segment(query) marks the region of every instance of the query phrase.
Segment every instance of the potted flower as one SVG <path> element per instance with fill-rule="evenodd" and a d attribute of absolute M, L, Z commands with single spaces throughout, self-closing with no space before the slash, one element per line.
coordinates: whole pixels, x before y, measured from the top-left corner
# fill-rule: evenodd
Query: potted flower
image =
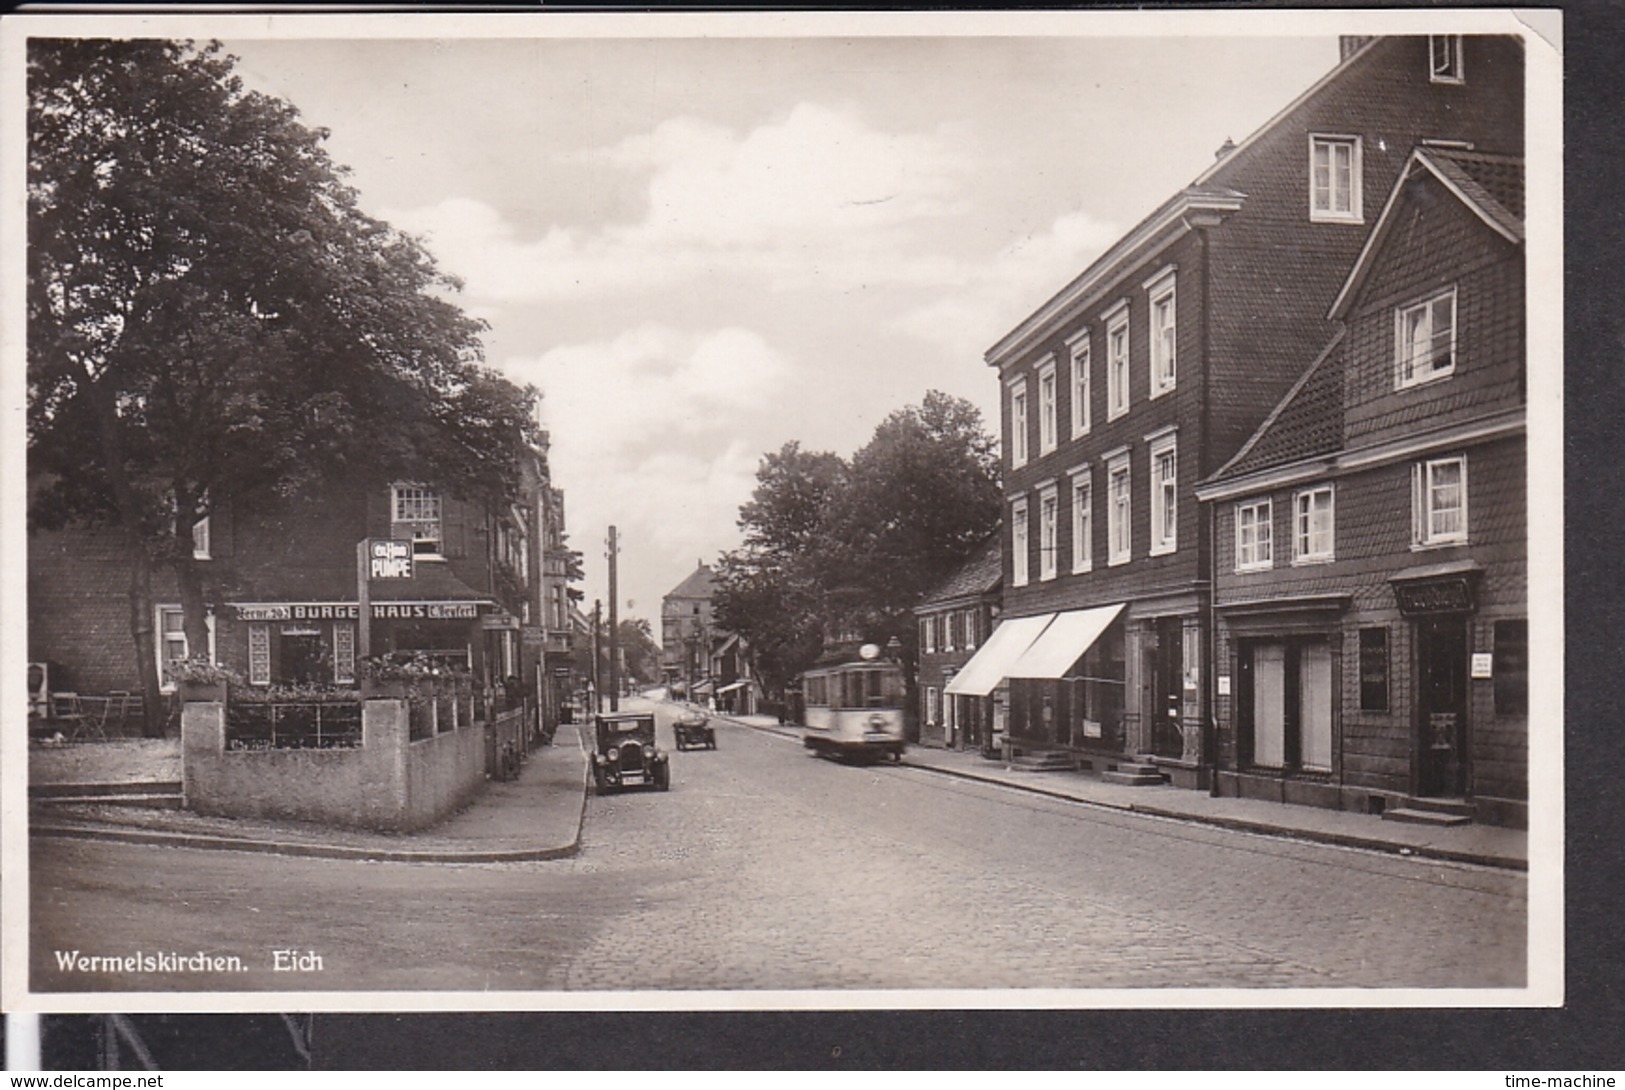
<path fill-rule="evenodd" d="M 226 702 L 230 685 L 234 681 L 241 683 L 241 677 L 228 667 L 213 663 L 206 658 L 198 657 L 171 663 L 168 670 L 169 677 L 175 684 L 181 702 Z"/>
<path fill-rule="evenodd" d="M 446 670 L 439 662 L 420 652 L 399 652 L 392 654 L 364 659 L 361 664 L 362 697 L 369 699 L 415 699 L 433 693 L 436 682 Z"/>

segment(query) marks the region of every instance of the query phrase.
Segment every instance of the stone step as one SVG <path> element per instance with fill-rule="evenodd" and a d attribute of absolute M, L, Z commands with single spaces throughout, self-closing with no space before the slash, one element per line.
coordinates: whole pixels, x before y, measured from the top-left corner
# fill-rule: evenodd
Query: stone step
<path fill-rule="evenodd" d="M 1010 761 L 1011 767 L 1029 771 L 1073 771 L 1076 767 L 1075 759 L 1068 754 L 1057 752 L 1020 754 L 1012 757 Z"/>
<path fill-rule="evenodd" d="M 1471 819 L 1475 813 L 1474 805 L 1463 798 L 1455 797 L 1407 797 L 1401 808 L 1462 816 Z"/>
<path fill-rule="evenodd" d="M 1144 761 L 1118 761 L 1111 767 L 1113 771 L 1134 775 L 1163 777 L 1162 769 L 1155 763 Z"/>
<path fill-rule="evenodd" d="M 1383 810 L 1382 820 L 1444 827 L 1471 824 L 1471 818 L 1463 814 L 1442 812 L 1436 810 L 1412 808 L 1407 806 Z"/>
<path fill-rule="evenodd" d="M 135 808 L 162 809 L 183 809 L 184 800 L 181 794 L 164 794 L 139 793 L 135 794 L 77 795 L 37 796 L 33 801 L 47 806 L 60 805 L 110 805 Z"/>
<path fill-rule="evenodd" d="M 1157 772 L 1139 772 L 1127 771 L 1120 765 L 1118 769 L 1101 772 L 1101 779 L 1105 782 L 1131 786 L 1160 786 L 1166 783 L 1164 776 Z"/>
<path fill-rule="evenodd" d="M 37 800 L 60 799 L 81 799 L 100 798 L 110 796 L 179 795 L 183 790 L 181 781 L 138 781 L 134 782 L 72 783 L 30 785 L 29 796 Z"/>

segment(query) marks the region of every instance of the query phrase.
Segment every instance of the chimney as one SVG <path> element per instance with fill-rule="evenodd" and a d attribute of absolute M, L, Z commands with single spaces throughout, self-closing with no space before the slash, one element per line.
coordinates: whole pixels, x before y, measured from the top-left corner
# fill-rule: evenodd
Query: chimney
<path fill-rule="evenodd" d="M 1351 35 L 1341 35 L 1339 39 L 1339 62 L 1345 61 L 1375 37 L 1374 35 L 1355 36 Z"/>
<path fill-rule="evenodd" d="M 1215 155 L 1216 161 L 1221 161 L 1228 157 L 1236 148 L 1237 145 L 1228 136 L 1222 146 L 1216 150 Z"/>

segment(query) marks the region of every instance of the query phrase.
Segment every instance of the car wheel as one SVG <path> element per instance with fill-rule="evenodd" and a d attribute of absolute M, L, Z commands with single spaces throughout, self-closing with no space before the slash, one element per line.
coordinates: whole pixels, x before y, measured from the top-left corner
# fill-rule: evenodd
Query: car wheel
<path fill-rule="evenodd" d="M 654 773 L 654 784 L 657 790 L 662 791 L 669 791 L 670 783 L 669 765 L 664 762 L 656 766 Z"/>

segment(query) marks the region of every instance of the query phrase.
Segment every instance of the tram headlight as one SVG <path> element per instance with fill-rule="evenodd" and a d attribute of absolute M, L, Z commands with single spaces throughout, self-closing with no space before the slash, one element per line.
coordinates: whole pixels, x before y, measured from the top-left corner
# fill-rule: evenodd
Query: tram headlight
<path fill-rule="evenodd" d="M 888 722 L 885 716 L 879 713 L 872 713 L 868 718 L 868 726 L 874 730 L 884 730 L 888 726 Z"/>

